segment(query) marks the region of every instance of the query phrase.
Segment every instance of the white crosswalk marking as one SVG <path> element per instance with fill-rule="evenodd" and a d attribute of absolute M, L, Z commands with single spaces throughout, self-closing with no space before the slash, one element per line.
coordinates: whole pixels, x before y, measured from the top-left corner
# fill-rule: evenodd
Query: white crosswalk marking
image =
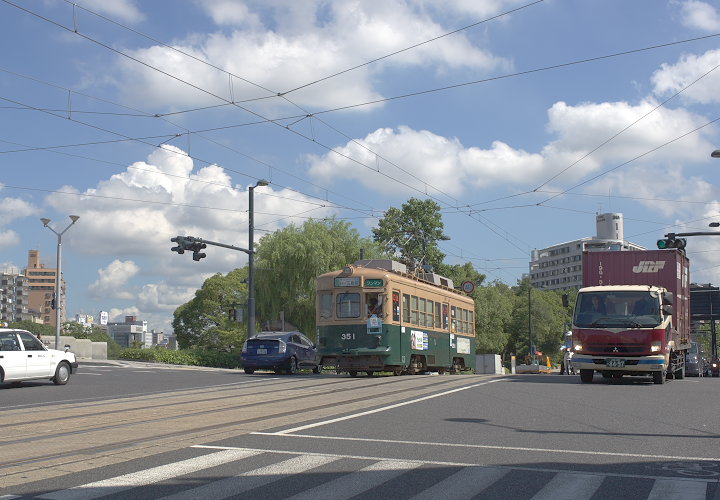
<path fill-rule="evenodd" d="M 147 485 L 196 471 L 218 466 L 225 463 L 259 454 L 260 451 L 244 449 L 230 449 L 157 467 L 104 480 L 86 484 L 71 488 L 50 493 L 39 498 L 51 500 L 90 500 L 136 487 Z"/>
<path fill-rule="evenodd" d="M 688 480 L 658 479 L 655 482 L 647 500 L 705 500 L 707 493 L 707 484 L 704 482 Z"/>
<path fill-rule="evenodd" d="M 601 485 L 605 477 L 601 475 L 597 475 L 574 473 L 558 473 L 536 494 L 532 498 L 532 500 L 574 500 L 580 498 L 590 498 Z"/>
<path fill-rule="evenodd" d="M 351 498 L 382 484 L 408 471 L 421 466 L 422 462 L 411 462 L 388 460 L 382 460 L 359 470 L 300 493 L 287 500 L 315 500 L 325 498 L 331 498 L 335 500 L 343 500 Z"/>
<path fill-rule="evenodd" d="M 125 492 L 124 495 L 141 498 L 158 489 L 144 491 L 143 487 L 156 487 L 164 482 L 176 491 L 161 500 L 224 499 L 267 486 L 276 490 L 282 486 L 285 479 L 302 474 L 345 458 L 355 464 L 350 470 L 336 466 L 322 471 L 329 473 L 332 479 L 318 485 L 323 474 L 308 476 L 295 483 L 297 488 L 307 487 L 284 492 L 292 500 L 317 500 L 327 498 L 342 500 L 360 496 L 422 466 L 448 466 L 456 468 L 455 472 L 418 493 L 410 500 L 461 500 L 482 495 L 510 472 L 521 475 L 529 470 L 453 463 L 335 454 L 312 454 L 244 448 L 220 449 L 205 455 L 48 493 L 37 498 L 52 500 L 90 500 Z M 603 484 L 605 478 L 612 476 L 640 480 L 655 479 L 647 500 L 706 500 L 709 483 L 714 487 L 717 479 L 697 478 L 673 478 L 638 476 L 627 474 L 594 474 L 582 472 L 543 470 L 554 475 L 532 496 L 531 500 L 572 500 L 604 495 Z M 228 476 L 228 470 L 244 470 L 253 466 L 247 462 L 234 467 L 233 463 L 258 455 L 269 465 Z M 219 480 L 211 469 L 224 466 Z M 19 497 L 11 495 L 0 495 L 0 500 L 11 500 Z M 206 477 L 192 473 L 209 469 Z M 720 488 L 712 498 L 720 500 Z M 217 450 L 217 447 L 197 446 Z"/>
<path fill-rule="evenodd" d="M 466 467 L 442 481 L 438 483 L 412 498 L 412 500 L 457 500 L 474 497 L 508 473 L 509 469 L 504 469 L 489 467 Z"/>
<path fill-rule="evenodd" d="M 202 498 L 222 499 L 234 495 L 277 481 L 295 474 L 298 474 L 337 460 L 341 457 L 314 455 L 303 455 L 250 471 L 225 479 L 217 481 L 173 495 L 168 496 L 161 500 L 191 500 Z"/>

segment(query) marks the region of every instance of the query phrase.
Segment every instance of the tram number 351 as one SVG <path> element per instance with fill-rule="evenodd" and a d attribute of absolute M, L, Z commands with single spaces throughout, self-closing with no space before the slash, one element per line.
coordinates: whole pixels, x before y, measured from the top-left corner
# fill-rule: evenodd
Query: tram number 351
<path fill-rule="evenodd" d="M 355 334 L 354 332 L 352 333 L 345 333 L 341 334 L 341 340 L 355 340 Z"/>

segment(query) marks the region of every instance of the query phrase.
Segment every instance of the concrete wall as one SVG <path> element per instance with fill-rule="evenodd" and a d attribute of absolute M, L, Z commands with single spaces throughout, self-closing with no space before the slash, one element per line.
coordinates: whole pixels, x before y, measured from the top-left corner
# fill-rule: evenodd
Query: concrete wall
<path fill-rule="evenodd" d="M 78 339 L 68 336 L 60 336 L 60 350 L 64 350 L 66 345 L 70 346 L 69 350 L 75 354 L 78 359 L 94 359 L 107 360 L 107 342 L 93 342 L 88 339 Z M 55 349 L 55 336 L 43 336 L 44 343 L 50 348 Z"/>
<path fill-rule="evenodd" d="M 504 370 L 499 355 L 495 354 L 480 354 L 476 356 L 476 373 L 483 374 L 504 374 Z"/>

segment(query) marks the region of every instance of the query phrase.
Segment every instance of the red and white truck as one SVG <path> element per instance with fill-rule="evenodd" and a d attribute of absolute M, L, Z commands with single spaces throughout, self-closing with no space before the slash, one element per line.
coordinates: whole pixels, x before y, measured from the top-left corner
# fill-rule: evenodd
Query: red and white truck
<path fill-rule="evenodd" d="M 663 384 L 666 378 L 684 379 L 685 359 L 690 345 L 689 262 L 683 250 L 661 250 L 584 252 L 583 257 L 583 287 L 579 290 L 573 318 L 572 334 L 574 351 L 573 364 L 583 383 L 591 383 L 596 370 L 606 378 L 619 378 L 625 375 L 651 376 L 655 384 Z"/>

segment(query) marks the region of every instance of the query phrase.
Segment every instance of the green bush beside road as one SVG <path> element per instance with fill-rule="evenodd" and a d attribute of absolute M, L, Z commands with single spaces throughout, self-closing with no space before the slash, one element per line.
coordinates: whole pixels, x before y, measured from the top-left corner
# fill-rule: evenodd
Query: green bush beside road
<path fill-rule="evenodd" d="M 124 350 L 119 354 L 119 359 L 153 362 L 171 364 L 220 368 L 239 368 L 241 365 L 239 354 L 224 352 L 197 350 L 187 350 L 145 349 L 129 348 Z"/>

